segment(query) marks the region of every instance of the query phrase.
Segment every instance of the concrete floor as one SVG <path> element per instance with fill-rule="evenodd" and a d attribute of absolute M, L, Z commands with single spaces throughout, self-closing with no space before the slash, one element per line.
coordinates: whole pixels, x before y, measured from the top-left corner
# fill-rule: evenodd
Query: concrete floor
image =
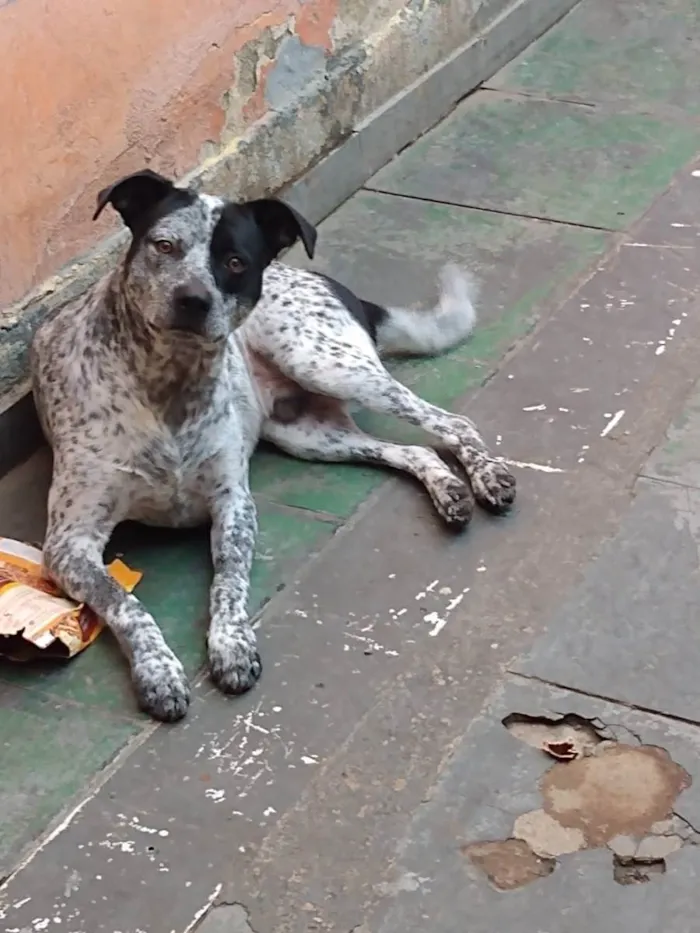
<path fill-rule="evenodd" d="M 226 700 L 201 675 L 188 719 L 175 727 L 154 727 L 136 713 L 124 665 L 107 633 L 69 665 L 0 666 L 2 773 L 0 796 L 0 920 L 7 933 L 56 929 L 69 933 L 299 933 L 303 931 L 479 933 L 516 930 L 562 933 L 695 929 L 700 816 L 700 644 L 695 625 L 700 557 L 700 265 L 700 107 L 697 102 L 700 8 L 697 0 L 583 0 L 570 16 L 386 168 L 321 226 L 318 266 L 377 301 L 429 301 L 438 267 L 448 258 L 467 263 L 482 281 L 481 324 L 470 343 L 439 360 L 401 363 L 396 372 L 429 399 L 469 413 L 518 472 L 519 506 L 507 520 L 480 515 L 461 538 L 445 534 L 420 491 L 407 481 L 360 467 L 299 464 L 263 450 L 254 463 L 254 485 L 263 518 L 253 595 L 266 667 L 260 686 L 244 698 Z M 206 535 L 157 534 L 130 527 L 112 546 L 145 575 L 138 589 L 193 674 L 201 669 L 209 568 Z M 0 531 L 34 541 L 42 535 L 49 459 L 44 451 L 0 482 Z M 400 440 L 416 436 L 399 425 L 363 414 L 364 425 Z"/>

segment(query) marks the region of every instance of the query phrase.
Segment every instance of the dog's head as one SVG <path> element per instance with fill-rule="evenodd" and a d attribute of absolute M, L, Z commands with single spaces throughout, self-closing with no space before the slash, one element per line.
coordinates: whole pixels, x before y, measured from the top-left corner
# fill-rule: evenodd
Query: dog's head
<path fill-rule="evenodd" d="M 119 214 L 133 236 L 124 265 L 124 285 L 132 305 L 143 317 L 149 328 L 190 333 L 209 341 L 223 340 L 245 320 L 260 298 L 264 270 L 281 251 L 300 238 L 309 257 L 313 256 L 316 239 L 315 228 L 292 208 L 276 199 L 262 199 L 240 204 L 177 187 L 168 179 L 149 170 L 144 170 L 121 179 L 99 193 L 94 220 L 109 202 Z"/>

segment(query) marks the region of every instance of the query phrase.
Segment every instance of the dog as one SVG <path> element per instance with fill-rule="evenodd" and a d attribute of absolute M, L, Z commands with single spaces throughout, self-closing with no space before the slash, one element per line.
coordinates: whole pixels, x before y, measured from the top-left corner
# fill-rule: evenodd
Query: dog
<path fill-rule="evenodd" d="M 98 194 L 95 219 L 110 203 L 132 235 L 122 262 L 83 295 L 45 319 L 34 334 L 30 356 L 36 407 L 54 459 L 44 551 L 45 570 L 74 600 L 88 604 L 110 627 L 128 660 L 140 709 L 161 721 L 175 721 L 187 714 L 190 692 L 184 669 L 146 608 L 112 579 L 103 564 L 103 551 L 116 525 L 126 519 L 167 527 L 186 527 L 211 522 L 212 581 L 207 642 L 210 676 L 229 695 L 249 690 L 261 676 L 261 661 L 247 610 L 249 579 L 257 531 L 255 506 L 249 489 L 249 460 L 261 437 L 290 454 L 307 460 L 370 462 L 410 473 L 424 485 L 444 522 L 460 528 L 469 523 L 475 500 L 494 512 L 505 512 L 514 502 L 515 482 L 505 463 L 490 454 L 474 425 L 466 418 L 431 405 L 397 382 L 380 363 L 380 353 L 434 354 L 461 342 L 476 320 L 468 277 L 454 267 L 445 270 L 439 302 L 431 312 L 388 308 L 361 299 L 330 277 L 282 264 L 278 255 L 299 240 L 312 259 L 317 236 L 315 228 L 293 208 L 271 197 L 239 204 L 179 186 L 149 169 L 119 179 Z M 430 433 L 456 456 L 469 481 L 460 477 L 429 447 L 398 445 L 361 433 L 347 410 L 351 403 L 400 418 Z"/>

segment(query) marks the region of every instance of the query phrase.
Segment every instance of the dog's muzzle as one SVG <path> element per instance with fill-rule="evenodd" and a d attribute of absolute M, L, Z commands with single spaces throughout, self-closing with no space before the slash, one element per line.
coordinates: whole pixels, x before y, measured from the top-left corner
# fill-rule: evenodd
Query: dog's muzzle
<path fill-rule="evenodd" d="M 197 334 L 203 334 L 206 328 L 206 319 L 213 305 L 214 299 L 208 288 L 200 280 L 192 279 L 174 289 L 172 301 L 173 313 L 171 327 L 177 330 L 181 330 Z"/>

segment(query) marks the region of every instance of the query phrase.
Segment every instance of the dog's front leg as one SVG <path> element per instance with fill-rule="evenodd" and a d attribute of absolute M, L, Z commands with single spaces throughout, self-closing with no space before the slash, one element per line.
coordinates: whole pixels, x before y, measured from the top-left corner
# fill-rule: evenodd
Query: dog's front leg
<path fill-rule="evenodd" d="M 189 706 L 189 688 L 183 667 L 166 642 L 156 622 L 136 597 L 127 593 L 108 573 L 103 560 L 103 551 L 119 518 L 116 497 L 99 482 L 96 474 L 89 475 L 78 468 L 58 472 L 54 476 L 49 497 L 48 527 L 43 549 L 44 564 L 51 577 L 76 601 L 85 603 L 99 615 L 113 632 L 130 663 L 132 677 L 140 708 L 155 718 L 164 721 L 176 721 L 184 716 Z"/>
<path fill-rule="evenodd" d="M 232 489 L 219 490 L 212 504 L 212 526 L 211 541 L 214 576 L 210 599 L 210 625 L 208 635 L 208 653 L 211 677 L 224 693 L 238 694 L 249 690 L 260 677 L 262 667 L 254 632 L 249 620 L 247 606 L 251 571 L 257 531 L 257 518 L 255 505 L 246 480 Z"/>

